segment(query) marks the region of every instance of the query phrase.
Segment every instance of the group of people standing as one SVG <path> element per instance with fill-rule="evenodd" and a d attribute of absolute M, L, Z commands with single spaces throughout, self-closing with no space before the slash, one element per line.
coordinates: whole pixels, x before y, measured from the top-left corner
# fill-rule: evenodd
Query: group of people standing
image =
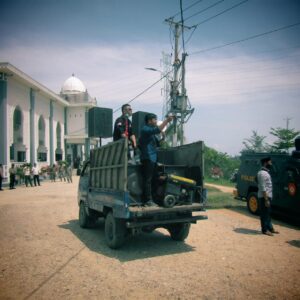
<path fill-rule="evenodd" d="M 67 183 L 72 183 L 72 174 L 73 170 L 71 165 L 63 165 L 65 164 L 57 165 L 53 164 L 50 168 L 50 180 L 53 182 L 55 182 L 57 177 L 60 181 L 69 182 Z"/>
<path fill-rule="evenodd" d="M 29 184 L 31 187 L 35 186 L 40 186 L 40 180 L 39 176 L 40 174 L 40 170 L 37 164 L 35 162 L 33 167 L 32 167 L 29 165 L 25 165 L 23 169 L 24 181 L 27 188 Z M 9 188 L 11 189 L 15 189 L 16 179 L 17 169 L 15 166 L 15 164 L 12 164 L 10 169 L 9 170 L 10 184 Z M 32 181 L 32 176 L 33 178 L 33 184 Z"/>
<path fill-rule="evenodd" d="M 57 177 L 60 181 L 64 181 L 72 184 L 72 165 L 59 164 L 55 165 L 55 164 L 49 168 L 50 181 L 55 182 Z M 40 186 L 40 168 L 35 162 L 32 168 L 30 164 L 23 165 L 23 169 L 22 174 L 24 178 L 25 185 L 26 187 L 31 186 L 31 187 L 36 186 Z M 9 170 L 9 189 L 11 190 L 16 188 L 17 176 L 17 168 L 13 162 Z M 3 164 L 0 164 L 0 191 L 3 191 L 2 183 L 4 176 Z"/>

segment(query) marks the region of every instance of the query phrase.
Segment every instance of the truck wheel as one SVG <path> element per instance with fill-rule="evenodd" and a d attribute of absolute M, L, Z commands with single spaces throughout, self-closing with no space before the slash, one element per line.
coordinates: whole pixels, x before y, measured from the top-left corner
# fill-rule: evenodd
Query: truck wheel
<path fill-rule="evenodd" d="M 110 211 L 106 216 L 105 221 L 105 236 L 107 245 L 111 248 L 114 249 L 120 248 L 123 244 L 125 240 L 126 232 L 125 222 L 123 220 L 113 217 L 113 215 Z"/>
<path fill-rule="evenodd" d="M 190 223 L 183 223 L 179 224 L 174 224 L 169 226 L 168 229 L 172 239 L 176 241 L 183 241 L 188 237 L 190 228 Z"/>
<path fill-rule="evenodd" d="M 247 198 L 247 207 L 250 213 L 257 215 L 259 211 L 259 206 L 257 193 L 253 192 L 249 194 Z"/>
<path fill-rule="evenodd" d="M 81 202 L 79 208 L 79 221 L 80 227 L 85 228 L 89 228 L 94 226 L 96 222 L 96 218 L 88 216 L 88 214 L 86 212 L 85 206 L 84 202 Z"/>

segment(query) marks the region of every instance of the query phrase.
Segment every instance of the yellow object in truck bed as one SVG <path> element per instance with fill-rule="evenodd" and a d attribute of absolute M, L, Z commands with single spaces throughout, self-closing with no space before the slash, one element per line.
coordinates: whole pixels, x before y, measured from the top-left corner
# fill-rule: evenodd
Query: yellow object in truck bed
<path fill-rule="evenodd" d="M 188 184 L 196 186 L 194 185 L 196 185 L 196 181 L 195 181 L 191 179 L 175 175 L 172 175 L 172 174 L 168 176 L 170 180 L 171 179 L 175 182 L 179 182 Z"/>

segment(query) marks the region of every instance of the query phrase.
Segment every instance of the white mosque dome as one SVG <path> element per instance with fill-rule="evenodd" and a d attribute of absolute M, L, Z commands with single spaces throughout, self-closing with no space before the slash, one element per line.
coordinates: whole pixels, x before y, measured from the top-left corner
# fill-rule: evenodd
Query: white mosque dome
<path fill-rule="evenodd" d="M 64 83 L 62 87 L 61 92 L 63 94 L 75 94 L 82 93 L 86 91 L 86 88 L 80 79 L 78 79 L 73 73 L 72 76 L 67 79 Z"/>

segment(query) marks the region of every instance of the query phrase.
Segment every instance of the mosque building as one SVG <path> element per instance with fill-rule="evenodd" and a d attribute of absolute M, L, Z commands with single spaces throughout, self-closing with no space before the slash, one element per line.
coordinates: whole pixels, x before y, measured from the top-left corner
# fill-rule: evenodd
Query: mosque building
<path fill-rule="evenodd" d="M 7 178 L 7 171 L 11 164 L 19 165 L 29 161 L 32 164 L 36 162 L 41 166 L 46 165 L 52 165 L 63 159 L 74 165 L 88 157 L 90 146 L 97 144 L 97 139 L 88 138 L 88 110 L 93 107 L 97 106 L 96 99 L 91 97 L 88 92 L 82 81 L 73 75 L 65 81 L 59 94 L 52 91 L 9 63 L 0 63 L 0 162 L 4 168 L 4 177 Z"/>

